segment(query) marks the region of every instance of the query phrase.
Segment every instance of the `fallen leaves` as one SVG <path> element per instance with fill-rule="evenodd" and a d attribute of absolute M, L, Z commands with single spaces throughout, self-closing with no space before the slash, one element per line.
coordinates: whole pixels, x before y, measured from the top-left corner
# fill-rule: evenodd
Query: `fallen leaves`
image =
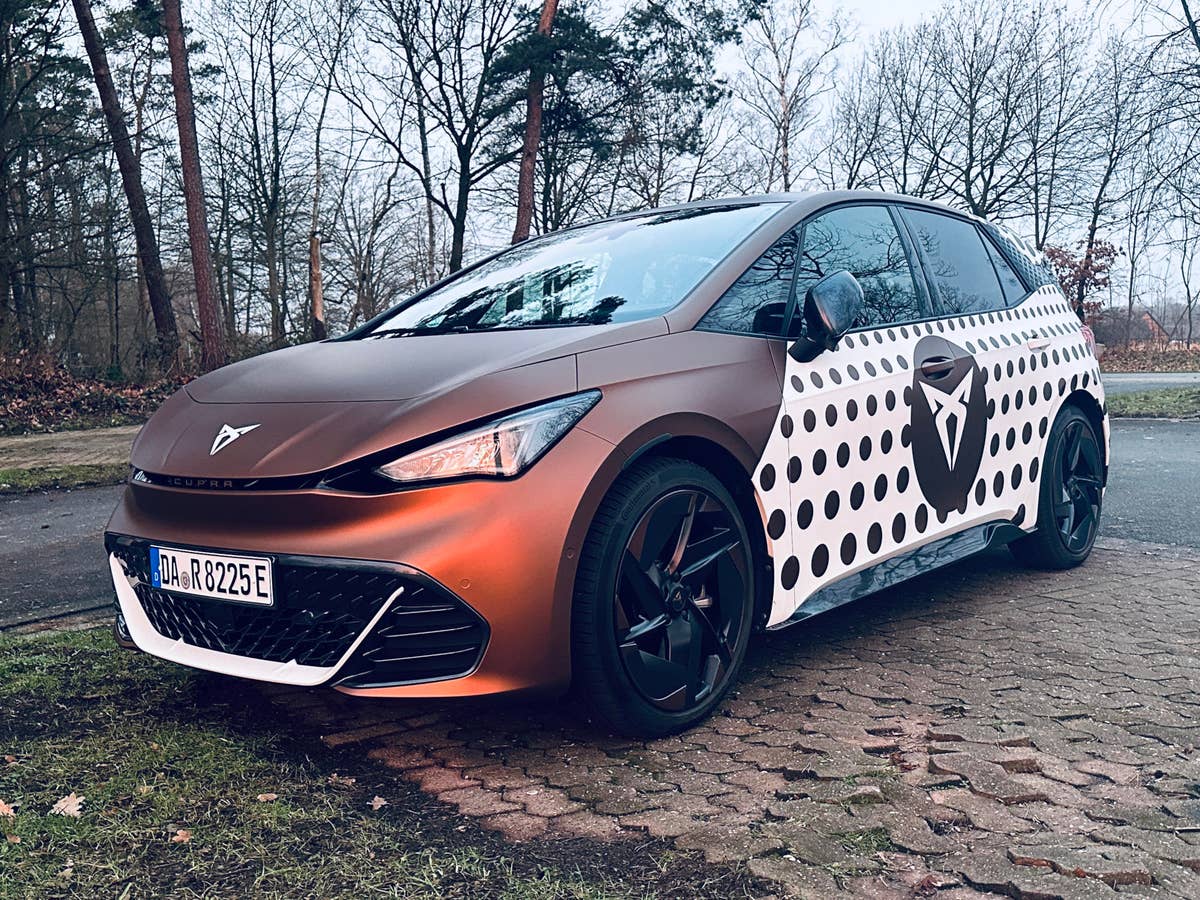
<path fill-rule="evenodd" d="M 274 793 L 262 793 L 257 796 L 257 801 L 261 803 L 268 803 L 276 801 L 278 799 L 278 795 Z"/>
<path fill-rule="evenodd" d="M 79 818 L 81 815 L 81 808 L 85 800 L 84 796 L 71 792 L 69 795 L 59 800 L 51 809 L 49 813 L 68 817 Z"/>
<path fill-rule="evenodd" d="M 380 796 L 375 795 L 370 803 L 371 808 L 376 812 L 384 806 L 388 805 L 388 801 Z"/>
<path fill-rule="evenodd" d="M 170 839 L 171 843 L 178 843 L 182 844 L 190 842 L 192 835 L 192 831 L 185 829 L 178 829 Z"/>
<path fill-rule="evenodd" d="M 0 799 L 0 825 L 5 824 L 10 825 L 15 824 L 16 811 L 14 807 Z M 4 836 L 8 843 L 13 844 L 20 844 L 21 838 L 14 834 L 10 834 L 0 831 L 0 835 Z"/>
<path fill-rule="evenodd" d="M 356 779 L 353 777 L 341 776 L 335 772 L 328 777 L 328 783 L 332 785 L 347 787 L 352 786 L 356 783 Z"/>
<path fill-rule="evenodd" d="M 15 756 L 6 754 L 3 758 L 6 766 L 12 766 L 17 764 L 17 760 Z"/>

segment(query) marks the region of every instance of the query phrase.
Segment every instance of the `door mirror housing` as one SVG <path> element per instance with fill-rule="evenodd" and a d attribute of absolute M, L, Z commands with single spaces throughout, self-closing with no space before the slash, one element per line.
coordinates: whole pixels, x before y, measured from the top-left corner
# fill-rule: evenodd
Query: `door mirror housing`
<path fill-rule="evenodd" d="M 804 303 L 805 333 L 789 347 L 789 355 L 799 362 L 809 362 L 823 351 L 834 349 L 841 338 L 854 324 L 861 312 L 864 302 L 864 293 L 857 279 L 849 271 L 841 270 L 824 277 L 811 286 L 807 291 Z"/>

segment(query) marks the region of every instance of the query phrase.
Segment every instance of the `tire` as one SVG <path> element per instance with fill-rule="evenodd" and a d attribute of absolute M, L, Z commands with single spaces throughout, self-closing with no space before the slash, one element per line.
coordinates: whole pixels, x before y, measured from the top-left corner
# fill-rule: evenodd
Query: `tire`
<path fill-rule="evenodd" d="M 683 459 L 661 458 L 637 463 L 619 477 L 599 507 L 581 552 L 572 617 L 572 651 L 575 693 L 599 720 L 613 730 L 630 736 L 655 737 L 680 731 L 706 717 L 721 700 L 740 672 L 753 622 L 755 588 L 754 555 L 748 532 L 729 491 L 710 471 Z M 682 512 L 678 529 L 668 530 L 667 523 Z"/>
<path fill-rule="evenodd" d="M 1098 529 L 1103 497 L 1103 464 L 1101 443 L 1088 416 L 1078 406 L 1068 405 L 1058 415 L 1048 437 L 1039 492 L 1037 527 L 1034 532 L 1011 543 L 1010 548 L 1017 561 L 1031 567 L 1049 570 L 1062 570 L 1081 565 L 1090 555 Z"/>

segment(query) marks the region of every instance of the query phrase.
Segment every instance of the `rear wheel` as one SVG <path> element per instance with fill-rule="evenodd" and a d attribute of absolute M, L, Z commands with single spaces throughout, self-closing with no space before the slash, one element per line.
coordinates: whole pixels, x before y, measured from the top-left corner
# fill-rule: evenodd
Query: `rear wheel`
<path fill-rule="evenodd" d="M 1090 555 L 1098 530 L 1103 496 L 1103 465 L 1101 444 L 1090 419 L 1077 406 L 1067 406 L 1059 415 L 1049 435 L 1040 489 L 1037 531 L 1010 544 L 1014 556 L 1023 563 L 1043 569 L 1065 569 L 1079 565 Z"/>
<path fill-rule="evenodd" d="M 748 534 L 731 495 L 711 472 L 685 460 L 659 459 L 639 463 L 623 474 L 607 495 L 596 515 L 581 556 L 573 615 L 573 658 L 576 689 L 600 718 L 617 731 L 638 736 L 662 735 L 683 729 L 709 714 L 733 682 L 744 658 L 752 622 L 755 591 L 753 557 Z"/>

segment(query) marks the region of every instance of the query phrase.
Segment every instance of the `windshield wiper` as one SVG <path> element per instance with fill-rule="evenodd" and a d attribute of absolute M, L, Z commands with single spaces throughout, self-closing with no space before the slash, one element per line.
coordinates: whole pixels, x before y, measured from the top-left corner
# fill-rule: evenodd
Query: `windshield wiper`
<path fill-rule="evenodd" d="M 452 326 L 416 327 L 382 329 L 363 336 L 364 339 L 394 337 L 456 333 L 464 333 L 473 330 L 467 325 L 454 325 Z"/>

